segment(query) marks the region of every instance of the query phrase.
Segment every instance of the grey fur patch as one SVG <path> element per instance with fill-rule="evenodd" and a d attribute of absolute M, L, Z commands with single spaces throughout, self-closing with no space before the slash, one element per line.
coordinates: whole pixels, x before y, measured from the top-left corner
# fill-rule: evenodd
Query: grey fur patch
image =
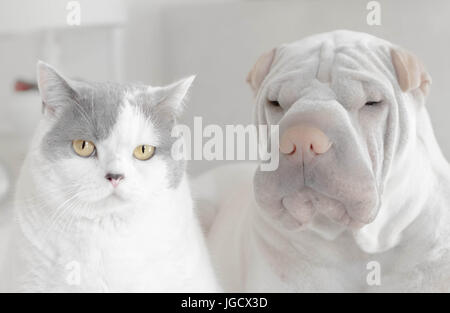
<path fill-rule="evenodd" d="M 125 91 L 125 87 L 118 84 L 110 83 L 99 83 L 75 82 L 67 86 L 61 85 L 61 88 L 70 88 L 70 92 L 66 93 L 69 96 L 57 98 L 59 102 L 55 113 L 58 119 L 52 129 L 48 132 L 44 138 L 42 146 L 44 154 L 49 160 L 53 160 L 61 158 L 69 158 L 74 156 L 71 145 L 74 139 L 83 139 L 97 142 L 106 139 L 110 134 L 117 120 L 120 107 L 123 103 L 123 95 Z M 55 107 L 51 95 L 45 106 Z"/>

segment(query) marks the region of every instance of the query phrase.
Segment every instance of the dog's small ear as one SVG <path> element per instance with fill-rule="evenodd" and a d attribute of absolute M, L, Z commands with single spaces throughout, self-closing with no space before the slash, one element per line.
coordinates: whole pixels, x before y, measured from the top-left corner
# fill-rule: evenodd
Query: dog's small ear
<path fill-rule="evenodd" d="M 429 87 L 431 83 L 431 77 L 426 71 L 423 64 L 415 55 L 411 53 L 394 47 L 391 51 L 391 56 L 392 62 L 396 72 L 398 82 L 402 91 L 405 92 L 416 90 L 419 87 L 425 97 L 429 91 Z"/>
<path fill-rule="evenodd" d="M 251 87 L 255 94 L 257 93 L 261 84 L 266 76 L 269 72 L 273 62 L 275 55 L 276 50 L 275 48 L 270 51 L 265 53 L 259 57 L 255 64 L 249 73 L 247 77 L 247 81 Z"/>

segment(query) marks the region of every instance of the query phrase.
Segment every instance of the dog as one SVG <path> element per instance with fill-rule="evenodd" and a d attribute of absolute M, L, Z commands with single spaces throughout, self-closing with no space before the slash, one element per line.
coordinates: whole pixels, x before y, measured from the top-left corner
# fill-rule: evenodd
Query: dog
<path fill-rule="evenodd" d="M 256 124 L 279 125 L 279 167 L 274 171 L 261 171 L 260 166 L 246 165 L 231 165 L 213 170 L 197 179 L 195 189 L 200 202 L 212 208 L 207 215 L 208 241 L 212 259 L 225 291 L 274 292 L 330 291 L 359 292 L 400 291 L 450 291 L 450 168 L 436 141 L 426 107 L 426 99 L 430 89 L 431 79 L 424 66 L 415 55 L 393 44 L 365 33 L 340 30 L 311 36 L 293 43 L 282 45 L 262 55 L 249 73 L 247 80 L 255 95 L 254 120 Z"/>

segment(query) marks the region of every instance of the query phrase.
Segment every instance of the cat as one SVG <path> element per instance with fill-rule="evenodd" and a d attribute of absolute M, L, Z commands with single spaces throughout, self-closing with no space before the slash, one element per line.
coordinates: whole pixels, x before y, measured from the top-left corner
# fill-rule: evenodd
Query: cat
<path fill-rule="evenodd" d="M 67 79 L 49 65 L 39 61 L 37 67 L 39 88 L 43 105 L 43 117 L 38 127 L 18 180 L 15 198 L 15 229 L 13 237 L 13 290 L 28 292 L 213 292 L 219 290 L 195 213 L 185 172 L 185 161 L 172 157 L 171 147 L 176 138 L 171 137 L 171 131 L 183 109 L 185 97 L 193 81 L 194 76 L 164 87 L 154 87 L 134 84 L 102 83 Z"/>

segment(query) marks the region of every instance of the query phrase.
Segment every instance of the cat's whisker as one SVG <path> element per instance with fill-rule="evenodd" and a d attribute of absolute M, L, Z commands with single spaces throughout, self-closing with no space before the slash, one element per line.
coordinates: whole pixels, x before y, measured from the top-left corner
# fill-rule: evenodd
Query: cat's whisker
<path fill-rule="evenodd" d="M 71 202 L 79 195 L 76 193 L 70 197 L 55 209 L 53 213 L 49 219 L 48 222 L 50 225 L 46 234 L 45 238 L 47 237 L 51 230 L 55 227 L 56 223 L 65 213 L 71 206 Z"/>
<path fill-rule="evenodd" d="M 80 114 L 83 119 L 89 124 L 87 125 L 91 125 L 92 123 L 92 121 L 83 108 L 76 102 L 76 106 L 75 107 Z"/>
<path fill-rule="evenodd" d="M 61 226 L 60 231 L 62 233 L 66 233 L 70 231 L 70 226 L 74 218 L 78 216 L 77 211 L 79 208 L 79 203 L 77 203 L 76 201 L 70 205 L 65 215 L 66 219 L 66 223 Z"/>
<path fill-rule="evenodd" d="M 23 206 L 27 208 L 32 207 L 34 208 L 32 209 L 39 209 L 47 207 L 49 206 L 48 199 L 52 199 L 54 195 L 60 196 L 60 192 L 63 190 L 56 190 L 56 188 L 54 192 L 50 192 L 46 191 L 39 195 L 32 196 L 19 200 L 20 201 L 15 203 L 18 208 L 20 208 Z M 67 188 L 66 192 L 65 192 L 67 196 L 71 196 L 76 193 L 79 193 L 78 189 L 72 188 Z"/>
<path fill-rule="evenodd" d="M 68 221 L 66 226 L 63 228 L 65 232 L 66 231 L 67 231 L 74 222 L 74 221 L 79 220 L 82 215 L 82 212 L 86 206 L 86 204 L 84 204 L 79 201 L 74 201 L 73 205 L 72 203 L 73 208 L 72 208 L 70 213 L 68 214 L 71 216 Z"/>

